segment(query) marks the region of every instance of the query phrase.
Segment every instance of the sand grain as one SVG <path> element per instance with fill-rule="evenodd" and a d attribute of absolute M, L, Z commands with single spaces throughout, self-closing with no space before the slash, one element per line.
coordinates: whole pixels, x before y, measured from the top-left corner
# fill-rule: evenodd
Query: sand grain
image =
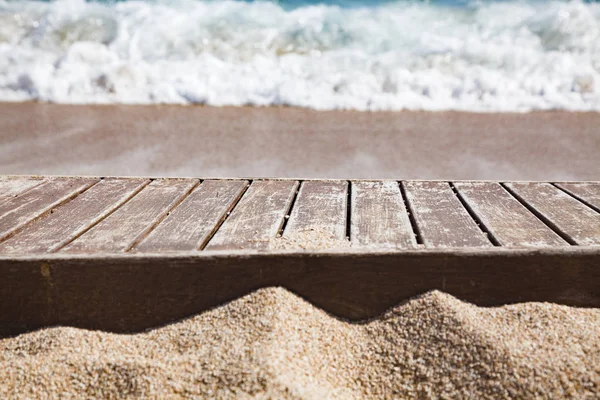
<path fill-rule="evenodd" d="M 150 398 L 335 399 L 402 398 L 597 398 L 600 394 L 600 310 L 573 308 L 551 304 L 531 303 L 494 308 L 478 308 L 440 292 L 431 292 L 400 305 L 376 319 L 362 323 L 350 323 L 336 319 L 282 288 L 267 288 L 186 320 L 139 334 L 116 334 L 63 327 L 55 327 L 0 340 L 0 398 Z"/>

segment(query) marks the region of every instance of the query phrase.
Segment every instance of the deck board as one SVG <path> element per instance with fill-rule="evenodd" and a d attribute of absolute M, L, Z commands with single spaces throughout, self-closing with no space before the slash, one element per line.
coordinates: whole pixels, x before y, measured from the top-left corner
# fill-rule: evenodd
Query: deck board
<path fill-rule="evenodd" d="M 584 202 L 595 209 L 596 211 L 600 212 L 600 183 L 597 182 L 593 183 L 557 183 L 556 185 L 569 193 L 580 200 Z"/>
<path fill-rule="evenodd" d="M 338 240 L 346 240 L 346 226 L 348 181 L 307 181 L 302 184 L 295 203 L 290 215 L 288 223 L 282 237 L 295 237 L 299 235 L 308 239 L 312 236 L 315 239 L 324 238 Z"/>
<path fill-rule="evenodd" d="M 14 176 L 9 176 L 7 177 L 0 177 L 0 201 L 13 197 L 17 196 L 38 185 L 44 182 L 44 177 Z"/>
<path fill-rule="evenodd" d="M 448 182 L 442 182 L 409 181 L 403 183 L 409 205 L 412 209 L 416 223 L 424 245 L 431 248 L 456 247 L 488 247 L 492 246 L 490 241 L 477 225 L 454 193 Z"/>
<path fill-rule="evenodd" d="M 142 252 L 189 251 L 201 249 L 238 200 L 248 184 L 246 180 L 206 180 L 199 185 L 172 213 L 137 246 L 136 250 Z"/>
<path fill-rule="evenodd" d="M 29 190 L 21 196 L 13 197 L 6 199 L 0 203 L 0 241 L 4 240 L 22 228 L 28 223 L 49 211 L 56 206 L 87 189 L 100 180 L 93 178 L 75 178 L 71 179 L 53 178 Z"/>
<path fill-rule="evenodd" d="M 561 190 L 547 183 L 508 183 L 507 186 L 514 191 L 517 196 L 530 205 L 561 232 L 572 242 L 579 245 L 589 245 L 600 244 L 600 214 Z"/>
<path fill-rule="evenodd" d="M 241 179 L 157 179 L 148 184 L 143 178 L 105 178 L 0 176 L 0 186 L 8 196 L 0 201 L 0 255 L 39 254 L 56 252 L 87 254 L 119 252 L 149 253 L 225 250 L 265 251 L 342 249 L 351 247 L 368 251 L 372 249 L 459 248 L 526 247 L 559 247 L 571 245 L 600 245 L 600 211 L 597 207 L 600 197 L 600 182 L 535 183 L 461 182 L 452 183 L 440 181 L 308 180 L 304 181 L 267 179 L 249 181 Z"/>
<path fill-rule="evenodd" d="M 0 254 L 16 254 L 20 253 L 35 254 L 51 252 L 62 247 L 70 242 L 120 206 L 144 186 L 149 180 L 137 179 L 127 179 L 109 178 L 101 181 L 88 190 L 69 202 L 52 210 L 52 213 L 47 214 L 4 242 L 0 244 Z"/>
<path fill-rule="evenodd" d="M 456 182 L 455 186 L 475 213 L 495 238 L 502 246 L 513 247 L 541 247 L 564 246 L 569 244 L 541 221 L 509 193 L 498 183 L 492 182 Z"/>
<path fill-rule="evenodd" d="M 404 203 L 398 182 L 394 181 L 356 181 L 352 183 L 351 198 L 351 241 L 353 247 L 362 246 L 368 247 L 372 246 L 388 248 L 414 248 L 417 244 Z"/>
<path fill-rule="evenodd" d="M 124 205 L 60 251 L 64 253 L 82 253 L 123 252 L 128 250 L 150 230 L 176 205 L 187 195 L 197 183 L 197 179 L 174 179 L 170 180 L 158 179 L 151 183 Z"/>
<path fill-rule="evenodd" d="M 119 332 L 142 331 L 195 315 L 266 286 L 282 286 L 327 312 L 340 318 L 361 321 L 375 317 L 408 298 L 434 290 L 440 290 L 466 301 L 483 306 L 495 306 L 518 302 L 547 301 L 573 306 L 600 307 L 600 271 L 598 264 L 600 249 L 571 246 L 565 250 L 547 249 L 505 249 L 493 247 L 486 251 L 422 249 L 381 253 L 269 253 L 216 255 L 210 252 L 182 255 L 167 254 L 161 257 L 127 253 L 110 257 L 93 256 L 67 257 L 59 253 L 40 258 L 0 259 L 0 275 L 3 279 L 0 294 L 0 337 L 47 326 L 64 325 Z"/>
<path fill-rule="evenodd" d="M 264 249 L 268 248 L 271 241 L 275 239 L 284 222 L 284 219 L 298 185 L 298 181 L 274 180 L 259 180 L 252 183 L 242 198 L 205 248 L 207 250 L 223 250 Z"/>

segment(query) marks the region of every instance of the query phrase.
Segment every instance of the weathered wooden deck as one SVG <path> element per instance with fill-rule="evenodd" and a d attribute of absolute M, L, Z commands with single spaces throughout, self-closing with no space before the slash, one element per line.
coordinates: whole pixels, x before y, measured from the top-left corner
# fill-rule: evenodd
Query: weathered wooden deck
<path fill-rule="evenodd" d="M 115 330 L 137 330 L 195 313 L 264 286 L 283 285 L 334 314 L 348 318 L 367 318 L 410 296 L 438 288 L 483 306 L 518 301 L 555 301 L 573 305 L 600 306 L 600 183 L 389 181 L 189 179 L 0 176 L 0 333 L 6 334 L 56 323 Z"/>

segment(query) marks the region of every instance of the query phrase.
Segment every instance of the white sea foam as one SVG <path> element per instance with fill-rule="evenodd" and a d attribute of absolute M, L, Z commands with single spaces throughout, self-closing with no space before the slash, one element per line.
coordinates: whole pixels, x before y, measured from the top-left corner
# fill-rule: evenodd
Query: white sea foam
<path fill-rule="evenodd" d="M 323 109 L 391 110 L 404 109 L 494 111 L 519 111 L 539 109 L 600 110 L 600 4 L 576 2 L 512 2 L 480 3 L 462 7 L 449 7 L 420 3 L 399 2 L 367 7 L 341 8 L 337 6 L 313 5 L 287 10 L 271 2 L 257 2 L 180 0 L 173 2 L 128 1 L 110 4 L 87 3 L 82 0 L 60 0 L 53 3 L 0 1 L 0 100 L 35 100 L 68 103 L 198 103 L 214 105 L 289 105 Z"/>

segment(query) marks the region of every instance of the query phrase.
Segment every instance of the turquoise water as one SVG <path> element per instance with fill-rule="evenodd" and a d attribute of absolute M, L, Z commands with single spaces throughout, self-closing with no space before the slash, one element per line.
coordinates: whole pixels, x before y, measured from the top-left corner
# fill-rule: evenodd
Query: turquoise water
<path fill-rule="evenodd" d="M 458 0 L 414 1 L 316 0 L 248 1 L 222 0 L 87 1 L 82 0 L 26 1 L 0 0 L 0 100 L 34 100 L 67 103 L 160 103 L 230 105 L 287 105 L 323 109 L 396 110 L 404 109 L 494 111 L 523 111 L 540 109 L 600 110 L 600 3 L 587 1 L 462 1 Z"/>

